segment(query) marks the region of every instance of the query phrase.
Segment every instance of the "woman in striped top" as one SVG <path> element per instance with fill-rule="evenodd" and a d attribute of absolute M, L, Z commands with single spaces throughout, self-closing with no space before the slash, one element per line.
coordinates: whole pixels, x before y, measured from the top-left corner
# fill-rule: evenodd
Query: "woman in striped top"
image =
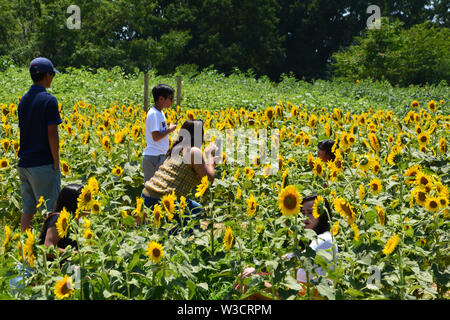
<path fill-rule="evenodd" d="M 207 176 L 210 183 L 214 183 L 215 165 L 221 158 L 215 155 L 218 149 L 216 145 L 212 144 L 207 147 L 203 153 L 201 149 L 203 142 L 204 132 L 202 120 L 187 120 L 182 126 L 179 132 L 177 139 L 167 153 L 167 158 L 149 181 L 145 182 L 142 194 L 145 206 L 152 210 L 155 204 L 165 195 L 174 193 L 178 199 L 182 196 L 186 197 L 190 194 L 193 188 L 198 185 L 203 177 Z M 202 210 L 200 204 L 190 199 L 186 199 L 187 206 L 191 214 L 191 218 L 200 217 Z M 175 215 L 175 219 L 180 221 L 178 215 Z M 145 222 L 145 213 L 143 219 Z"/>

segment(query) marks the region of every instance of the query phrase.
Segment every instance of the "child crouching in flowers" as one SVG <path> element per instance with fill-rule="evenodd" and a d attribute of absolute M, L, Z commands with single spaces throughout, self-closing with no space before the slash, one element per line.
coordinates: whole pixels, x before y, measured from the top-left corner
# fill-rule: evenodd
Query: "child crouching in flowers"
<path fill-rule="evenodd" d="M 205 148 L 204 155 L 201 149 L 203 144 L 204 134 L 203 121 L 199 120 L 188 120 L 182 125 L 177 139 L 167 153 L 168 158 L 164 162 L 158 169 L 150 180 L 146 182 L 141 196 L 144 198 L 144 205 L 152 210 L 161 211 L 157 216 L 160 217 L 163 209 L 168 216 L 169 222 L 174 217 L 179 224 L 181 223 L 179 215 L 175 211 L 174 205 L 175 199 L 184 199 L 190 212 L 190 218 L 197 218 L 201 215 L 202 209 L 200 204 L 190 199 L 185 199 L 187 195 L 191 193 L 192 189 L 201 183 L 201 186 L 213 183 L 215 172 L 215 164 L 219 162 L 220 157 L 214 155 L 218 149 L 214 143 Z M 142 224 L 141 219 L 138 214 L 137 224 Z M 170 233 L 176 232 L 176 228 L 173 228 Z M 145 221 L 146 216 L 145 212 L 142 220 Z M 155 214 L 155 222 L 159 225 L 157 219 Z M 185 218 L 183 224 L 189 219 L 189 217 Z M 162 207 L 157 203 L 161 202 Z"/>
<path fill-rule="evenodd" d="M 330 270 L 334 270 L 337 262 L 337 255 L 338 251 L 336 243 L 333 243 L 333 238 L 330 232 L 330 220 L 332 216 L 330 207 L 328 201 L 320 196 L 312 195 L 302 199 L 302 207 L 301 212 L 307 219 L 304 221 L 305 229 L 312 229 L 317 235 L 317 239 L 312 240 L 308 246 L 318 254 L 323 250 L 330 251 L 333 258 L 332 262 L 324 256 L 322 256 L 327 262 Z M 298 282 L 304 285 L 308 283 L 313 284 L 317 282 L 317 278 L 313 274 L 320 276 L 326 276 L 326 270 L 316 265 L 313 270 L 308 270 L 308 272 L 302 268 L 299 268 L 296 273 L 296 278 Z M 238 276 L 243 278 L 249 277 L 257 271 L 252 266 L 244 269 L 243 273 Z M 240 281 L 235 281 L 234 289 L 244 292 L 248 289 L 244 285 L 241 289 Z M 255 293 L 247 298 L 252 299 L 267 299 L 267 297 L 259 293 Z M 292 253 L 283 255 L 282 259 L 290 259 L 296 256 Z M 266 288 L 272 288 L 271 284 L 265 281 Z M 263 276 L 269 274 L 266 272 L 260 272 L 259 275 Z M 306 293 L 302 291 L 298 293 L 302 295 Z M 301 243 L 300 245 L 301 249 L 305 249 Z"/>
<path fill-rule="evenodd" d="M 54 212 L 49 213 L 43 224 L 39 239 L 39 245 L 44 245 L 47 247 L 53 246 L 58 249 L 61 253 L 65 253 L 66 249 L 69 245 L 74 248 L 78 248 L 77 242 L 71 239 L 68 234 L 69 224 L 69 212 L 73 214 L 77 211 L 77 202 L 83 188 L 83 185 L 77 184 L 69 184 L 60 191 L 56 203 Z M 10 286 L 13 290 L 14 293 L 17 288 L 23 287 L 23 276 L 18 276 L 10 280 Z M 30 277 L 33 270 L 25 266 L 25 278 Z M 47 260 L 50 261 L 55 257 L 47 253 Z M 20 264 L 17 268 L 20 273 L 23 267 Z M 28 228 L 27 233 L 32 233 Z"/>
<path fill-rule="evenodd" d="M 83 189 L 83 185 L 79 184 L 69 184 L 60 191 L 56 204 L 55 210 L 49 214 L 43 224 L 43 227 L 40 236 L 40 240 L 39 244 L 49 247 L 53 245 L 55 247 L 62 253 L 66 252 L 66 247 L 70 245 L 71 247 L 76 248 L 78 247 L 77 242 L 73 240 L 69 237 L 69 230 L 70 214 L 74 215 L 76 213 L 78 206 L 78 201 Z M 48 259 L 52 259 L 52 257 L 48 257 Z"/>

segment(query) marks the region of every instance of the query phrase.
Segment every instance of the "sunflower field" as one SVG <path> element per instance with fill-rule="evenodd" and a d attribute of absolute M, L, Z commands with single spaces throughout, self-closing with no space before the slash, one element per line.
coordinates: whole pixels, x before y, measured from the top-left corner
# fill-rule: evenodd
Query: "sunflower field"
<path fill-rule="evenodd" d="M 173 217 L 187 214 L 185 199 L 168 195 L 150 213 L 140 197 L 143 186 L 142 153 L 145 147 L 145 112 L 143 106 L 143 74 L 123 75 L 120 69 L 91 71 L 73 68 L 57 76 L 49 90 L 59 100 L 62 123 L 59 127 L 62 186 L 71 183 L 83 183 L 82 205 L 91 213 L 78 219 L 64 211 L 57 231 L 66 232 L 79 244 L 78 251 L 71 247 L 63 254 L 37 243 L 45 215 L 40 202 L 32 230 L 20 233 L 21 196 L 17 169 L 19 141 L 17 105 L 31 84 L 27 69 L 11 68 L 0 74 L 1 153 L 0 158 L 0 299 L 93 299 L 193 299 L 204 300 L 243 299 L 258 291 L 273 299 L 449 299 L 449 156 L 448 145 L 450 137 L 449 88 L 445 82 L 437 86 L 398 88 L 384 82 L 358 81 L 354 83 L 317 81 L 310 84 L 285 75 L 278 84 L 237 72 L 227 77 L 212 70 L 183 77 L 182 104 L 165 110 L 167 122 L 181 124 L 187 119 L 202 119 L 206 129 L 223 134 L 221 163 L 216 166 L 216 177 L 212 186 L 205 180 L 189 197 L 204 205 L 204 215 L 197 221 L 191 221 L 176 234 L 169 233 L 176 223 Z M 314 193 L 327 199 L 333 208 L 330 226 L 338 251 L 337 266 L 310 286 L 296 282 L 296 270 L 301 267 L 312 272 L 315 265 L 325 266 L 326 260 L 310 250 L 300 251 L 298 246 L 315 238 L 314 232 L 304 228 L 303 217 L 299 212 L 299 197 Z M 239 161 L 228 151 L 230 136 L 225 133 L 243 129 L 248 134 L 235 142 L 240 145 L 257 144 L 259 153 Z M 317 143 L 325 138 L 338 141 L 335 160 L 324 164 L 317 156 Z M 176 88 L 176 78 L 150 74 L 150 86 L 166 82 Z M 238 275 L 249 265 L 264 273 L 241 279 Z M 264 154 L 273 147 L 277 149 L 276 163 L 264 161 Z M 135 220 L 146 211 L 149 223 L 137 228 Z M 24 277 L 23 285 L 12 288 L 9 281 L 16 277 Z M 235 290 L 234 284 L 241 281 L 249 287 L 246 292 Z M 218 134 L 208 135 L 204 145 L 218 140 Z M 267 137 L 257 135 L 264 130 L 278 133 Z M 293 252 L 297 259 L 286 260 L 281 256 Z M 56 256 L 51 262 L 46 259 L 48 252 Z M 265 280 L 273 285 L 265 291 Z M 176 130 L 169 138 L 176 139 Z"/>

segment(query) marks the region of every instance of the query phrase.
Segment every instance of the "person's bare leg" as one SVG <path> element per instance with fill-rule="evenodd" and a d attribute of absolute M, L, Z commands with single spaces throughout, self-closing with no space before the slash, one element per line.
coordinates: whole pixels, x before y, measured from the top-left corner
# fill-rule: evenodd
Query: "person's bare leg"
<path fill-rule="evenodd" d="M 32 229 L 32 222 L 34 215 L 35 214 L 28 214 L 22 213 L 21 218 L 21 231 L 24 232 L 28 229 Z"/>

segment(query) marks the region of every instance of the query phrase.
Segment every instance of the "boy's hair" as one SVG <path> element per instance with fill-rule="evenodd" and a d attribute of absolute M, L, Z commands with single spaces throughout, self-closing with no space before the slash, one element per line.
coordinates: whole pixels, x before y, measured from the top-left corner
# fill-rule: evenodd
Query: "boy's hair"
<path fill-rule="evenodd" d="M 155 103 L 157 102 L 159 97 L 162 96 L 166 99 L 169 95 L 173 95 L 175 91 L 171 86 L 164 84 L 158 84 L 152 89 L 152 93 Z"/>
<path fill-rule="evenodd" d="M 46 73 L 49 73 L 50 75 L 54 75 L 54 72 L 40 72 L 36 73 L 30 73 L 30 75 L 32 79 L 33 83 L 39 82 L 39 81 L 43 80 L 44 77 Z"/>

